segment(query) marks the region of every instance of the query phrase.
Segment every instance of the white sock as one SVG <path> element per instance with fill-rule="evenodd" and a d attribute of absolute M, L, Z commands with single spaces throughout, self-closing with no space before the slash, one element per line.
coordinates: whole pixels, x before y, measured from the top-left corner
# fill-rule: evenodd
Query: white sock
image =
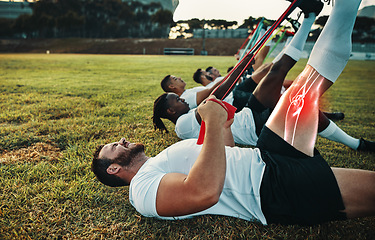
<path fill-rule="evenodd" d="M 309 17 L 304 19 L 301 26 L 290 42 L 283 51 L 279 53 L 279 54 L 273 61 L 273 63 L 277 62 L 281 57 L 284 53 L 285 54 L 289 56 L 296 61 L 298 61 L 299 60 L 306 42 L 308 36 L 311 28 L 316 18 L 315 13 L 309 13 Z"/>
<path fill-rule="evenodd" d="M 352 137 L 346 133 L 341 129 L 333 122 L 330 119 L 330 123 L 327 128 L 320 132 L 318 134 L 323 137 L 333 141 L 341 143 L 355 150 L 357 150 L 358 147 L 360 143 L 360 140 Z"/>
<path fill-rule="evenodd" d="M 293 36 L 287 36 L 286 43 L 285 41 L 284 49 L 287 47 L 293 38 Z"/>
<path fill-rule="evenodd" d="M 325 26 L 312 50 L 308 63 L 311 66 L 320 74 L 324 77 L 333 82 L 335 82 L 345 67 L 350 56 L 351 50 L 351 37 L 357 13 L 361 0 L 335 0 L 335 4 Z"/>

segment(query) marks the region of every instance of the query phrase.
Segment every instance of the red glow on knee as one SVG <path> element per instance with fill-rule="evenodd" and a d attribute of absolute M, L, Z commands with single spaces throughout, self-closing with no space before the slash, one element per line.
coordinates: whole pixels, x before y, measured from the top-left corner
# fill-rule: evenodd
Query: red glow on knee
<path fill-rule="evenodd" d="M 295 93 L 290 94 L 289 99 L 289 103 L 288 109 L 286 113 L 285 134 L 285 140 L 293 145 L 298 124 L 299 125 L 305 126 L 306 120 L 310 117 L 309 112 L 314 112 L 318 107 L 319 93 L 320 85 L 321 87 L 320 75 L 314 75 L 315 71 L 307 72 L 309 71 L 304 71 L 296 81 L 300 80 L 304 83 L 302 86 L 297 84 L 291 87 L 294 88 L 290 90 Z"/>

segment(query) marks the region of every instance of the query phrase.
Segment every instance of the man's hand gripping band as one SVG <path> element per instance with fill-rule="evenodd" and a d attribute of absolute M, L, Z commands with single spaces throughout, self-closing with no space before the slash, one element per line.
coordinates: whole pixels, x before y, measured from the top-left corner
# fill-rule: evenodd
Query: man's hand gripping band
<path fill-rule="evenodd" d="M 207 101 L 212 101 L 217 103 L 225 109 L 227 113 L 227 120 L 230 120 L 234 118 L 234 115 L 237 109 L 237 108 L 226 102 L 211 98 L 206 100 Z M 197 143 L 199 145 L 203 144 L 204 139 L 205 135 L 205 123 L 206 122 L 202 121 L 199 135 Z"/>

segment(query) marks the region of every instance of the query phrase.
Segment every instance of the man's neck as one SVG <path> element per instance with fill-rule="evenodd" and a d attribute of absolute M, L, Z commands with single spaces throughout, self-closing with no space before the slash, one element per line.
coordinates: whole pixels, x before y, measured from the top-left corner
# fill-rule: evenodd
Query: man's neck
<path fill-rule="evenodd" d="M 185 89 L 180 89 L 182 90 L 178 89 L 174 88 L 176 89 L 172 89 L 172 92 L 178 95 L 179 96 L 180 96 L 184 93 L 182 92 L 185 92 Z"/>
<path fill-rule="evenodd" d="M 134 163 L 127 171 L 126 181 L 130 183 L 133 178 L 138 172 L 141 167 L 145 164 L 150 157 L 147 156 L 143 154 L 143 155 L 139 157 L 141 158 L 134 162 Z"/>
<path fill-rule="evenodd" d="M 202 80 L 202 85 L 205 86 L 206 86 L 212 82 L 213 81 L 207 80 Z"/>
<path fill-rule="evenodd" d="M 175 124 L 176 124 L 176 123 L 178 119 L 182 114 L 178 114 L 180 115 L 174 115 L 169 117 L 169 120 Z"/>

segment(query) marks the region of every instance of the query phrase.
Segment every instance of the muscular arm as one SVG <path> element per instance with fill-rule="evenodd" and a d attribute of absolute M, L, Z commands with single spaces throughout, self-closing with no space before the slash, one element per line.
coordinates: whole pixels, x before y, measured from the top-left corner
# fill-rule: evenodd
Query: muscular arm
<path fill-rule="evenodd" d="M 207 89 L 197 92 L 196 101 L 197 101 L 197 105 L 198 105 L 204 100 L 209 97 L 212 92 L 221 84 L 224 79 L 223 77 L 223 79 L 217 82 L 211 87 Z"/>
<path fill-rule="evenodd" d="M 202 149 L 197 159 L 188 175 L 177 173 L 170 173 L 165 175 L 161 181 L 157 193 L 156 206 L 158 214 L 162 216 L 178 216 L 190 214 L 202 211 L 216 204 L 222 191 L 225 179 L 226 165 L 226 160 L 224 142 L 224 128 L 228 126 L 227 120 L 227 115 L 224 109 L 218 104 L 208 100 L 207 103 L 200 105 L 198 110 L 203 119 L 206 123 L 206 134 Z"/>

